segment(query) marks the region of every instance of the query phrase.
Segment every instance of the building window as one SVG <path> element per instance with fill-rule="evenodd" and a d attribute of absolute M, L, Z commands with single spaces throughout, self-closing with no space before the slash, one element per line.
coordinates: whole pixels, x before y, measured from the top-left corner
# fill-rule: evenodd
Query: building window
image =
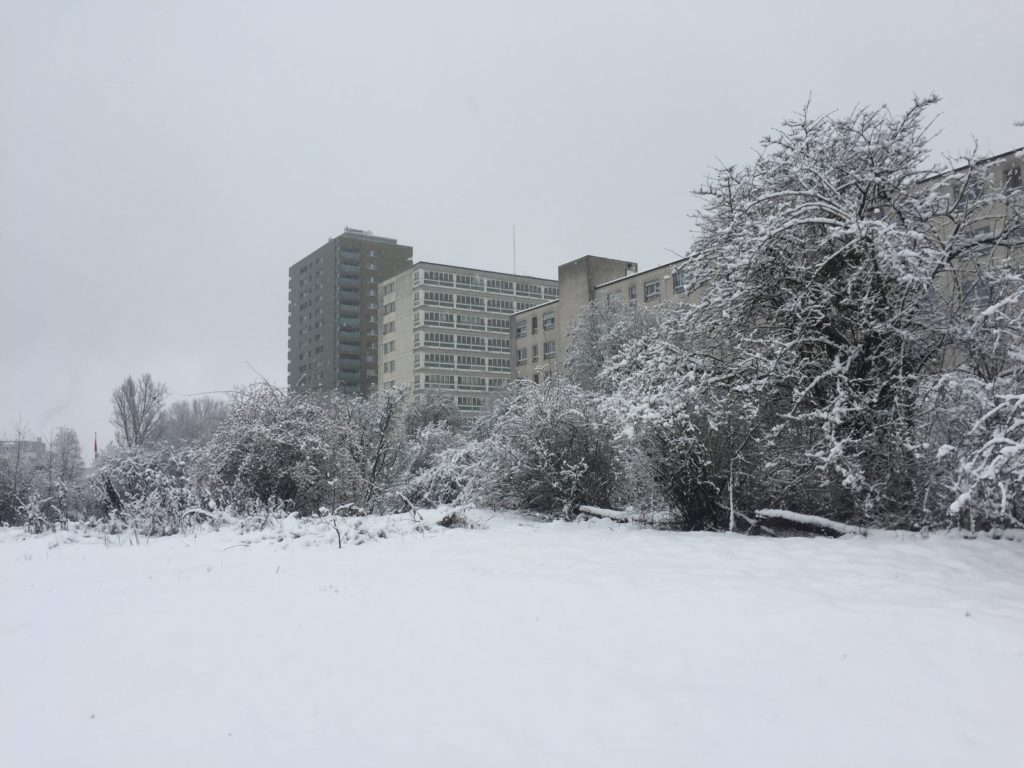
<path fill-rule="evenodd" d="M 544 358 L 547 359 L 554 357 L 556 353 L 556 343 L 554 340 L 544 341 L 543 350 Z"/>
<path fill-rule="evenodd" d="M 487 312 L 510 314 L 514 311 L 514 302 L 506 299 L 487 299 Z"/>
<path fill-rule="evenodd" d="M 523 364 L 527 362 L 528 354 L 528 350 L 524 347 L 517 349 L 517 364 Z"/>
<path fill-rule="evenodd" d="M 969 285 L 964 290 L 964 301 L 966 305 L 977 308 L 985 307 L 989 306 L 991 299 L 991 291 L 990 287 L 986 282 L 979 278 Z"/>
<path fill-rule="evenodd" d="M 383 324 L 382 330 L 382 334 L 386 335 L 394 332 L 395 328 L 395 323 L 393 320 Z"/>
<path fill-rule="evenodd" d="M 440 333 L 434 332 L 427 332 L 424 336 L 425 345 L 435 347 L 454 347 L 455 343 L 453 334 Z"/>
<path fill-rule="evenodd" d="M 637 298 L 637 290 L 635 285 L 630 285 L 628 288 L 628 295 L 630 303 L 635 303 Z"/>
<path fill-rule="evenodd" d="M 681 270 L 673 273 L 673 292 L 679 292 L 684 290 L 684 286 L 685 280 L 684 274 Z"/>
<path fill-rule="evenodd" d="M 454 282 L 452 273 L 437 271 L 426 271 L 424 274 L 424 282 L 427 284 L 449 286 L 453 285 Z"/>
<path fill-rule="evenodd" d="M 653 281 L 649 281 L 644 284 L 644 301 L 646 302 L 660 297 L 661 293 L 661 280 L 655 280 Z"/>
<path fill-rule="evenodd" d="M 534 344 L 532 346 L 532 360 L 537 363 L 538 360 L 538 345 Z"/>
<path fill-rule="evenodd" d="M 428 311 L 424 313 L 424 324 L 428 325 L 446 327 L 453 327 L 455 323 L 455 316 L 451 313 Z"/>
<path fill-rule="evenodd" d="M 536 334 L 538 331 L 538 319 L 535 315 L 531 319 L 531 334 Z"/>
<path fill-rule="evenodd" d="M 548 310 L 543 313 L 543 328 L 546 330 L 552 330 L 555 326 L 555 314 L 553 310 Z"/>
<path fill-rule="evenodd" d="M 395 312 L 395 302 L 389 302 L 384 305 L 382 309 L 382 314 L 385 315 Z"/>
<path fill-rule="evenodd" d="M 484 369 L 486 366 L 486 361 L 483 357 L 462 355 L 458 355 L 457 360 L 457 364 L 459 368 L 479 369 Z"/>
<path fill-rule="evenodd" d="M 514 294 L 514 284 L 512 281 L 496 279 L 487 279 L 487 291 L 490 292 L 508 294 Z"/>
<path fill-rule="evenodd" d="M 429 305 L 452 306 L 454 302 L 452 293 L 448 293 L 433 291 L 425 291 L 423 295 L 425 303 Z"/>
<path fill-rule="evenodd" d="M 509 319 L 495 318 L 489 318 L 487 321 L 487 327 L 489 332 L 508 332 L 511 326 Z"/>
<path fill-rule="evenodd" d="M 519 338 L 525 337 L 526 333 L 526 319 L 516 320 L 516 337 Z"/>
<path fill-rule="evenodd" d="M 424 377 L 424 387 L 428 389 L 452 389 L 455 385 L 455 375 L 433 374 L 426 374 Z"/>
<path fill-rule="evenodd" d="M 456 286 L 462 289 L 475 290 L 485 290 L 485 284 L 483 280 L 475 276 L 460 274 L 456 274 Z"/>
<path fill-rule="evenodd" d="M 516 292 L 520 295 L 540 297 L 542 294 L 542 290 L 540 286 L 524 283 L 516 283 Z"/>
<path fill-rule="evenodd" d="M 1008 189 L 1017 189 L 1022 187 L 1022 175 L 1021 166 L 1017 165 L 1012 165 L 1005 171 L 1005 187 Z"/>
<path fill-rule="evenodd" d="M 472 376 L 458 376 L 458 389 L 481 391 L 486 391 L 486 379 L 482 377 Z"/>
<path fill-rule="evenodd" d="M 455 368 L 455 356 L 451 354 L 437 353 L 426 353 L 424 356 L 425 367 L 432 368 Z"/>

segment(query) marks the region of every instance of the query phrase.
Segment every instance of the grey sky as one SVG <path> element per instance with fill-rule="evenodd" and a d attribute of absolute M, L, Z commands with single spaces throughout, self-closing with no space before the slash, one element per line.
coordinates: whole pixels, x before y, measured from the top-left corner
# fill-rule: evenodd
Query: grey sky
<path fill-rule="evenodd" d="M 1024 145 L 1022 90 L 1024 5 L 1020 0 L 827 2 L 449 2 L 61 2 L 0 0 L 0 434 L 19 416 L 44 438 L 59 425 L 75 427 L 85 443 L 109 441 L 109 392 L 126 374 L 149 371 L 177 396 L 232 387 L 256 379 L 252 367 L 276 382 L 286 381 L 287 266 L 349 225 L 414 246 L 416 259 L 511 270 L 511 228 L 516 224 L 519 272 L 554 277 L 556 264 L 587 253 L 626 258 L 654 267 L 688 246 L 693 189 L 715 161 L 748 161 L 759 138 L 812 95 L 816 110 L 849 109 L 857 103 L 905 108 L 914 94 L 942 94 L 936 149 L 956 153 L 976 138 L 986 154 Z"/>

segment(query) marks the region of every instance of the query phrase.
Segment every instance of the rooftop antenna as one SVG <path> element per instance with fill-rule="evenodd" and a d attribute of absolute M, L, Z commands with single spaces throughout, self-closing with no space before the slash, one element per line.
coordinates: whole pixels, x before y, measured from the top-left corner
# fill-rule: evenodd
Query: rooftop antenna
<path fill-rule="evenodd" d="M 516 243 L 515 230 L 515 226 L 513 223 L 512 232 L 513 261 L 513 274 L 516 275 Z"/>

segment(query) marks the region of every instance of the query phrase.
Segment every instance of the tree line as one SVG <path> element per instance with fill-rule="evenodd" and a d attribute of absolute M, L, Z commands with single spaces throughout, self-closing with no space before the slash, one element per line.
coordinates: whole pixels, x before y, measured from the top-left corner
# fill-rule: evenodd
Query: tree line
<path fill-rule="evenodd" d="M 901 113 L 861 107 L 848 114 L 812 115 L 807 108 L 764 138 L 752 164 L 718 167 L 700 189 L 695 242 L 676 265 L 685 300 L 655 307 L 621 302 L 590 304 L 575 322 L 564 368 L 542 383 L 512 381 L 482 416 L 469 422 L 442 392 L 389 389 L 364 398 L 331 393 L 291 393 L 262 382 L 237 389 L 226 402 L 203 400 L 163 407 L 167 389 L 147 375 L 126 379 L 111 398 L 119 446 L 103 455 L 85 490 L 55 512 L 20 506 L 50 524 L 55 514 L 86 517 L 109 525 L 166 534 L 224 511 L 258 520 L 277 514 L 374 514 L 448 502 L 532 510 L 572 518 L 583 508 L 623 509 L 678 528 L 775 532 L 806 515 L 854 525 L 910 528 L 1024 526 L 1024 223 L 1020 165 L 985 162 L 973 154 L 941 164 L 931 161 L 930 96 Z"/>

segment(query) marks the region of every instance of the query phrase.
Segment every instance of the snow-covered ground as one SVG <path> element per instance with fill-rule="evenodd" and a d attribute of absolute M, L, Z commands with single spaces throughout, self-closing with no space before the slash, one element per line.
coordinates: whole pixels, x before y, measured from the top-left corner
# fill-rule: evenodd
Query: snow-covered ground
<path fill-rule="evenodd" d="M 0 530 L 0 766 L 510 766 L 1024 766 L 1024 542 L 885 535 L 837 539 L 772 539 L 649 531 L 602 521 L 548 524 L 495 514 L 483 530 L 447 530 L 403 520 L 368 521 L 359 532 L 344 526 L 342 549 L 332 528 L 305 536 L 294 526 L 279 535 L 220 532 L 116 544 L 95 537 L 27 536 Z"/>

